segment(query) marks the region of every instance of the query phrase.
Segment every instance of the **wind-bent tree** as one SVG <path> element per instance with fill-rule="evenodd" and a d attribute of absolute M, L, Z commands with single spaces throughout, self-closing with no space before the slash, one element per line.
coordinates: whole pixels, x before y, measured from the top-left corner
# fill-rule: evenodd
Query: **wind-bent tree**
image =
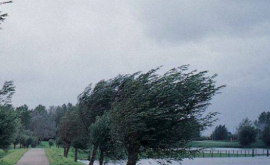
<path fill-rule="evenodd" d="M 92 90 L 91 84 L 87 87 L 83 93 L 78 96 L 79 104 L 79 111 L 80 117 L 86 131 L 90 135 L 92 130 L 89 126 L 95 123 L 96 119 L 98 116 L 102 116 L 105 112 L 111 110 L 112 104 L 116 96 L 115 95 L 123 78 L 123 76 L 118 76 L 115 78 L 107 81 L 103 80 L 97 83 L 93 89 Z M 91 156 L 89 165 L 93 165 L 97 151 L 99 149 L 99 143 L 96 143 L 93 139 L 91 135 L 89 138 L 92 138 L 92 143 L 93 147 L 92 154 Z M 95 138 L 97 139 L 101 138 L 96 136 Z M 99 152 L 102 153 L 104 152 Z"/>
<path fill-rule="evenodd" d="M 226 140 L 228 137 L 229 132 L 228 131 L 225 125 L 220 125 L 216 127 L 212 135 L 210 136 L 212 136 L 214 140 Z"/>
<path fill-rule="evenodd" d="M 18 122 L 17 117 L 11 105 L 10 106 L 12 96 L 15 92 L 15 86 L 14 86 L 12 81 L 8 81 L 6 82 L 5 82 L 1 90 L 0 91 L 0 148 L 3 149 L 7 149 L 12 142 L 14 142 L 15 136 L 17 132 L 17 126 Z"/>
<path fill-rule="evenodd" d="M 117 144 L 113 139 L 110 133 L 110 118 L 109 113 L 105 112 L 102 116 L 98 116 L 96 119 L 95 123 L 92 124 L 90 128 L 91 132 L 90 133 L 90 141 L 93 146 L 97 148 L 92 151 L 96 152 L 98 147 L 99 151 L 99 165 L 103 165 L 104 161 L 104 157 L 110 158 L 112 160 L 116 160 L 123 159 L 124 157 L 124 151 L 122 146 Z M 93 164 L 95 159 L 91 159 L 92 163 L 91 161 L 89 164 Z M 92 157 L 95 157 L 96 153 L 92 153 L 95 155 Z"/>
<path fill-rule="evenodd" d="M 256 141 L 256 129 L 252 122 L 247 118 L 246 118 L 244 119 L 243 119 L 241 123 L 240 122 L 239 126 L 237 130 L 238 130 L 238 135 L 239 143 L 243 146 L 247 146 Z"/>
<path fill-rule="evenodd" d="M 162 75 L 156 74 L 159 69 L 154 69 L 146 73 L 136 73 L 132 75 L 127 75 L 121 83 L 117 91 L 116 98 L 113 104 L 112 110 L 110 111 L 111 121 L 111 132 L 116 141 L 121 143 L 125 147 L 128 158 L 127 165 L 135 165 L 139 159 L 138 155 L 142 152 L 146 154 L 148 158 L 164 158 L 168 160 L 180 160 L 182 156 L 178 153 L 189 153 L 186 146 L 191 139 L 198 127 L 203 128 L 212 124 L 216 113 L 210 113 L 203 117 L 203 113 L 210 104 L 209 102 L 212 98 L 223 86 L 216 87 L 214 79 L 216 75 L 210 77 L 206 75 L 208 71 L 199 72 L 193 71 L 187 72 L 189 66 L 184 66 L 173 69 Z"/>
<path fill-rule="evenodd" d="M 88 142 L 88 141 L 84 127 L 83 127 L 79 117 L 78 110 L 76 109 L 66 113 L 66 114 L 61 120 L 58 126 L 58 135 L 59 137 L 62 141 L 64 145 L 64 156 L 67 157 L 70 148 L 72 145 L 75 149 L 75 161 L 77 161 L 77 149 L 83 149 L 87 148 Z"/>

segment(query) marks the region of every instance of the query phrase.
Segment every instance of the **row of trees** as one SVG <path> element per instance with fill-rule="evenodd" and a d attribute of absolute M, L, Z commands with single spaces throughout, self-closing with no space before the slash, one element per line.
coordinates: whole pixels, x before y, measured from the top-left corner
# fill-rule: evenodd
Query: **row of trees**
<path fill-rule="evenodd" d="M 20 144 L 20 147 L 28 147 L 30 146 L 35 147 L 42 140 L 56 139 L 57 127 L 60 122 L 60 120 L 67 112 L 72 110 L 75 106 L 69 103 L 70 104 L 59 106 L 51 106 L 47 110 L 45 106 L 39 105 L 33 109 L 29 109 L 27 105 L 25 105 L 15 108 L 11 104 L 11 100 L 12 96 L 15 92 L 15 87 L 12 81 L 7 81 L 9 82 L 5 82 L 0 92 L 0 148 L 5 150 L 9 147 L 11 143 L 16 147 L 16 145 Z"/>
<path fill-rule="evenodd" d="M 253 122 L 247 118 L 243 119 L 240 123 L 237 129 L 237 133 L 234 136 L 239 142 L 242 146 L 248 146 L 253 143 L 261 139 L 268 148 L 270 145 L 270 112 L 264 112 L 259 115 L 258 119 L 254 122 Z M 214 140 L 227 140 L 233 137 L 233 136 L 224 125 L 220 125 L 215 128 L 215 129 L 211 136 L 212 136 Z"/>
<path fill-rule="evenodd" d="M 215 119 L 216 113 L 210 113 L 204 116 L 203 114 L 208 106 L 211 99 L 223 86 L 216 87 L 214 79 L 216 75 L 209 77 L 206 71 L 202 72 L 198 72 L 194 71 L 188 72 L 188 65 L 170 70 L 162 75 L 157 74 L 160 68 L 151 70 L 146 73 L 137 72 L 131 75 L 121 75 L 109 80 L 103 80 L 97 83 L 93 88 L 90 84 L 78 98 L 78 105 L 73 110 L 68 112 L 61 120 L 58 126 L 58 134 L 63 143 L 64 149 L 64 155 L 66 156 L 71 146 L 75 147 L 75 161 L 77 149 L 88 149 L 91 154 L 89 165 L 93 165 L 95 159 L 98 153 L 99 163 L 102 165 L 105 157 L 115 160 L 120 160 L 127 159 L 127 165 L 135 165 L 139 159 L 139 155 L 143 155 L 149 158 L 164 158 L 168 160 L 180 160 L 184 154 L 189 155 L 188 142 L 202 130 L 211 124 Z"/>

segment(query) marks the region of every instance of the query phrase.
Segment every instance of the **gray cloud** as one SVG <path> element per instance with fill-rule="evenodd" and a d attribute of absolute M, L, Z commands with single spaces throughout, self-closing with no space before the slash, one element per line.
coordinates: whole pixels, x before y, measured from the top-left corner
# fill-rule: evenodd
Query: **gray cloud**
<path fill-rule="evenodd" d="M 191 69 L 209 70 L 210 74 L 218 73 L 217 84 L 228 84 L 222 94 L 215 97 L 213 105 L 209 107 L 209 111 L 217 111 L 221 112 L 219 123 L 223 124 L 227 123 L 230 131 L 236 126 L 242 118 L 247 117 L 254 119 L 263 111 L 269 110 L 269 104 L 267 100 L 270 94 L 269 39 L 269 2 L 265 0 L 253 1 L 223 1 L 193 1 L 189 0 L 173 1 L 131 1 L 117 0 L 109 1 L 101 0 L 97 1 L 79 0 L 75 2 L 71 0 L 45 1 L 28 0 L 27 3 L 20 1 L 8 5 L 2 6 L 4 11 L 10 15 L 2 26 L 4 28 L 0 32 L 0 84 L 7 80 L 14 80 L 17 87 L 16 93 L 13 100 L 14 106 L 26 104 L 33 108 L 39 104 L 49 105 L 58 105 L 69 102 L 76 103 L 76 96 L 90 83 L 95 83 L 102 79 L 109 79 L 119 74 L 132 73 L 140 70 L 145 71 L 163 65 L 163 70 L 186 64 L 191 64 Z"/>
<path fill-rule="evenodd" d="M 220 1 L 210 0 L 206 1 L 186 0 L 180 0 L 164 1 L 162 0 L 152 1 L 147 0 L 136 3 L 139 8 L 140 12 L 137 13 L 140 19 L 145 25 L 146 33 L 151 37 L 155 39 L 159 42 L 163 41 L 172 42 L 182 42 L 202 40 L 210 36 L 220 35 L 223 36 L 240 36 L 238 37 L 255 36 L 269 34 L 269 30 L 270 24 L 269 20 L 270 10 L 269 12 L 270 2 L 264 0 L 254 1 L 224 0 Z"/>

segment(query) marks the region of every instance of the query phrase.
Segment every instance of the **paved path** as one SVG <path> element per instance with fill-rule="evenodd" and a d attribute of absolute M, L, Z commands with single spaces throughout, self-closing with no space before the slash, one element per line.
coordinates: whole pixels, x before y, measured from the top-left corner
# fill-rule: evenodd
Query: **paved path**
<path fill-rule="evenodd" d="M 17 163 L 16 165 L 50 165 L 48 161 L 47 156 L 45 154 L 44 149 L 31 149 L 25 153 Z"/>

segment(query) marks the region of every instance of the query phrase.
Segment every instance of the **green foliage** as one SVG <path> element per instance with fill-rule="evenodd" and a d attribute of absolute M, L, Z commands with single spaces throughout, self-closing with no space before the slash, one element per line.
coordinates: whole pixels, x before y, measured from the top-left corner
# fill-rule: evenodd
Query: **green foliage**
<path fill-rule="evenodd" d="M 20 118 L 20 122 L 23 128 L 25 129 L 29 129 L 29 125 L 31 120 L 31 111 L 29 109 L 27 105 L 24 105 L 16 108 L 16 112 L 19 118 Z"/>
<path fill-rule="evenodd" d="M 16 115 L 12 109 L 5 107 L 0 106 L 0 148 L 3 149 L 7 149 L 12 142 L 13 142 L 15 137 L 14 137 L 16 132 L 18 121 L 16 117 Z"/>
<path fill-rule="evenodd" d="M 212 135 L 210 136 L 212 136 L 214 140 L 226 140 L 228 137 L 229 132 L 228 131 L 225 125 L 220 125 L 216 127 Z"/>
<path fill-rule="evenodd" d="M 0 103 L 0 148 L 3 149 L 8 149 L 9 145 L 13 142 L 16 137 L 14 136 L 16 135 L 18 122 L 17 117 L 11 105 L 9 105 L 12 94 L 13 96 L 14 91 L 14 87 L 12 83 L 11 82 L 9 83 L 5 83 L 2 89 L 1 91 L 0 89 L 0 102 L 4 104 L 2 106 Z"/>
<path fill-rule="evenodd" d="M 132 75 L 126 75 L 117 92 L 117 97 L 110 112 L 112 120 L 112 124 L 111 131 L 115 140 L 121 142 L 126 148 L 129 159 L 133 159 L 131 164 L 137 161 L 137 155 L 144 149 L 149 157 L 159 158 L 159 151 L 169 151 L 171 158 L 179 159 L 179 154 L 177 154 L 175 148 L 181 148 L 177 152 L 185 152 L 185 146 L 190 141 L 194 134 L 194 130 L 198 129 L 202 129 L 211 124 L 216 113 L 210 113 L 206 116 L 202 115 L 209 104 L 210 99 L 224 86 L 216 87 L 214 79 L 216 75 L 210 77 L 206 76 L 206 72 L 198 72 L 194 71 L 187 73 L 188 66 L 184 66 L 170 70 L 162 76 L 156 73 L 160 68 L 152 70 L 144 74 L 142 73 L 136 73 Z"/>
<path fill-rule="evenodd" d="M 62 142 L 63 142 L 65 150 L 64 155 L 67 156 L 68 154 L 69 149 L 71 145 L 76 148 L 80 148 L 84 149 L 88 147 L 88 141 L 87 132 L 81 121 L 79 117 L 79 112 L 77 108 L 74 108 L 73 110 L 66 113 L 66 114 L 61 120 L 58 126 L 58 135 Z"/>
<path fill-rule="evenodd" d="M 255 121 L 255 126 L 256 124 L 257 129 L 262 130 L 263 130 L 263 129 L 265 126 L 270 124 L 270 112 L 263 112 L 259 115 L 258 120 Z"/>
<path fill-rule="evenodd" d="M 270 145 L 270 124 L 265 126 L 264 127 L 264 128 L 261 135 L 262 141 L 263 141 L 265 145 L 269 147 Z"/>
<path fill-rule="evenodd" d="M 123 146 L 119 145 L 116 143 L 114 141 L 110 132 L 110 118 L 109 113 L 106 113 L 106 112 L 100 117 L 99 115 L 96 119 L 96 122 L 91 125 L 90 130 L 91 130 L 90 135 L 90 140 L 91 144 L 92 144 L 99 147 L 99 151 L 102 152 L 103 155 L 113 160 L 117 160 L 125 158 L 125 156 Z"/>
<path fill-rule="evenodd" d="M 39 140 L 41 140 L 55 138 L 56 130 L 55 121 L 54 123 L 53 119 L 48 113 L 45 106 L 39 105 L 34 109 L 34 110 L 31 115 L 31 119 L 30 123 L 29 130 L 31 130 L 35 136 L 39 138 Z"/>
<path fill-rule="evenodd" d="M 249 146 L 250 144 L 255 142 L 256 140 L 256 129 L 254 125 L 252 123 L 247 117 L 246 119 L 242 119 L 244 120 L 239 124 L 238 131 L 238 137 L 239 143 L 243 146 Z"/>
<path fill-rule="evenodd" d="M 56 145 L 59 147 L 63 145 L 63 143 L 62 139 L 58 137 L 56 140 Z"/>
<path fill-rule="evenodd" d="M 48 142 L 50 147 L 54 145 L 54 140 L 50 139 Z"/>

